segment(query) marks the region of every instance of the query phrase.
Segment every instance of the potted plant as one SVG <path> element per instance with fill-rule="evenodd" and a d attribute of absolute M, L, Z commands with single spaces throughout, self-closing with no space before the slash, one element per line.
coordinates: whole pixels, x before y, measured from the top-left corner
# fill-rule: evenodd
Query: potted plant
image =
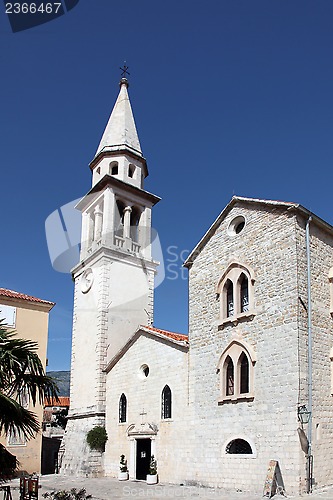
<path fill-rule="evenodd" d="M 120 470 L 118 474 L 118 480 L 122 481 L 124 480 L 128 480 L 128 475 L 127 460 L 125 459 L 125 455 L 122 454 L 120 457 Z"/>
<path fill-rule="evenodd" d="M 152 455 L 150 461 L 149 472 L 147 475 L 147 484 L 156 484 L 157 482 L 158 477 L 157 474 L 157 463 L 155 459 L 154 455 Z"/>

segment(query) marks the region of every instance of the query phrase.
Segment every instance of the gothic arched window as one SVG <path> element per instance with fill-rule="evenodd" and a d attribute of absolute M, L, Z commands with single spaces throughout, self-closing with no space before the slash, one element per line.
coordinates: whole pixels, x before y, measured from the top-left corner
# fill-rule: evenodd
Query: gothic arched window
<path fill-rule="evenodd" d="M 225 368 L 226 374 L 225 378 L 226 382 L 226 395 L 230 396 L 234 394 L 234 367 L 232 359 L 231 359 L 229 355 L 226 360 L 226 366 Z"/>
<path fill-rule="evenodd" d="M 237 339 L 232 341 L 225 349 L 219 360 L 217 373 L 220 373 L 220 396 L 218 400 L 219 403 L 230 401 L 249 399 L 253 399 L 254 395 L 254 365 L 256 361 L 256 355 L 252 348 L 245 342 Z"/>
<path fill-rule="evenodd" d="M 163 390 L 162 392 L 162 396 L 161 415 L 162 419 L 167 419 L 171 418 L 172 414 L 172 396 L 170 386 L 166 385 Z"/>
<path fill-rule="evenodd" d="M 240 286 L 240 310 L 241 312 L 245 312 L 249 310 L 249 293 L 248 280 L 244 273 L 242 273 L 239 280 Z"/>
<path fill-rule="evenodd" d="M 249 364 L 247 356 L 244 351 L 239 358 L 240 380 L 240 394 L 244 394 L 249 392 Z"/>
<path fill-rule="evenodd" d="M 233 283 L 228 279 L 225 285 L 226 308 L 226 310 L 227 317 L 230 317 L 234 315 L 234 302 L 233 287 Z"/>
<path fill-rule="evenodd" d="M 119 402 L 119 422 L 121 423 L 125 423 L 127 419 L 127 399 L 124 393 L 122 393 Z"/>
<path fill-rule="evenodd" d="M 254 307 L 254 284 L 255 280 L 253 271 L 241 263 L 233 262 L 228 267 L 223 273 L 218 282 L 216 290 L 216 295 L 220 302 L 220 320 L 219 325 L 223 325 L 226 323 L 235 322 L 249 318 L 251 319 L 255 316 Z"/>

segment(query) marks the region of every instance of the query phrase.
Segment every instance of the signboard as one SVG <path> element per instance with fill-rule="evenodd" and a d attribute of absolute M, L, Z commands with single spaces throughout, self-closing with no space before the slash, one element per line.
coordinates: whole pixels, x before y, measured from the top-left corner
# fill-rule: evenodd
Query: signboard
<path fill-rule="evenodd" d="M 263 497 L 267 497 L 270 498 L 277 493 L 278 494 L 285 495 L 285 492 L 281 473 L 278 461 L 274 460 L 270 460 L 264 487 L 263 493 Z"/>

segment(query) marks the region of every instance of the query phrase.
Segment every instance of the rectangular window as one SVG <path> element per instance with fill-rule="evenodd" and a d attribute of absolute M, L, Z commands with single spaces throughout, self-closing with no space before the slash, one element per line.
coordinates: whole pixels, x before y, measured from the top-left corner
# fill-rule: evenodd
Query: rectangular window
<path fill-rule="evenodd" d="M 5 324 L 11 327 L 15 327 L 16 323 L 16 307 L 5 305 L 0 305 L 0 318 L 3 319 Z"/>
<path fill-rule="evenodd" d="M 9 433 L 8 440 L 8 446 L 24 446 L 26 445 L 26 441 L 25 437 L 21 434 L 15 431 L 13 431 Z"/>

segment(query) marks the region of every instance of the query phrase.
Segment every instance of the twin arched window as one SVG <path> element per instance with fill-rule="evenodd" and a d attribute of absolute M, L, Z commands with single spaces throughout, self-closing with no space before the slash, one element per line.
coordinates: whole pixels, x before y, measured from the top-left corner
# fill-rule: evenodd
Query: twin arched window
<path fill-rule="evenodd" d="M 162 391 L 161 412 L 161 418 L 164 419 L 170 419 L 172 416 L 172 396 L 170 387 L 167 384 Z"/>
<path fill-rule="evenodd" d="M 235 290 L 233 282 L 228 278 L 224 286 L 223 293 L 223 300 L 225 309 L 226 317 L 233 317 L 237 312 L 242 313 L 249 311 L 249 288 L 248 279 L 246 275 L 242 272 L 238 280 L 237 279 Z M 237 300 L 234 294 L 238 295 Z M 235 311 L 235 304 L 238 307 Z"/>
<path fill-rule="evenodd" d="M 248 358 L 244 351 L 243 351 L 240 356 L 235 367 L 232 358 L 228 355 L 225 362 L 225 377 L 226 389 L 225 394 L 228 396 L 232 396 L 236 393 L 240 395 L 249 393 L 249 378 L 250 380 L 249 363 Z M 235 368 L 239 373 L 237 379 L 237 385 L 235 388 L 235 378 L 236 380 Z"/>
<path fill-rule="evenodd" d="M 239 263 L 234 262 L 228 266 L 227 270 L 222 275 L 217 286 L 217 296 L 220 300 L 220 318 L 223 323 L 240 319 L 241 317 L 253 316 L 253 285 L 255 280 L 252 270 Z"/>
<path fill-rule="evenodd" d="M 127 399 L 124 393 L 122 393 L 119 402 L 119 423 L 125 423 L 127 419 Z"/>
<path fill-rule="evenodd" d="M 229 400 L 253 398 L 253 393 L 254 365 L 256 361 L 256 357 L 254 351 L 247 344 L 237 340 L 230 343 L 221 356 L 218 367 L 218 371 L 220 374 L 220 396 L 219 403 Z"/>

